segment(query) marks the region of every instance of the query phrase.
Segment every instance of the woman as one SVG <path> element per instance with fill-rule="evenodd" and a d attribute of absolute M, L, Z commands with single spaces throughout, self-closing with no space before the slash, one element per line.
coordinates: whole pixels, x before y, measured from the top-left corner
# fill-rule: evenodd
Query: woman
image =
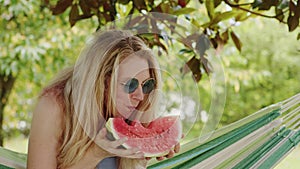
<path fill-rule="evenodd" d="M 145 125 L 155 117 L 154 113 L 157 106 L 157 94 L 156 89 L 160 88 L 160 75 L 158 69 L 158 65 L 150 51 L 141 39 L 125 31 L 112 30 L 100 33 L 96 33 L 81 54 L 78 61 L 72 68 L 68 68 L 57 77 L 50 85 L 45 88 L 41 94 L 33 116 L 29 142 L 28 159 L 28 169 L 79 168 L 77 169 L 90 168 L 118 168 L 120 169 L 145 168 L 148 159 L 144 157 L 138 148 L 128 149 L 119 148 L 127 139 L 121 139 L 113 141 L 108 140 L 106 136 L 105 121 L 111 117 L 124 117 L 129 122 L 134 119 L 142 121 Z M 166 157 L 171 158 L 175 152 L 179 152 L 179 143 Z M 157 157 L 159 161 L 165 157 Z"/>

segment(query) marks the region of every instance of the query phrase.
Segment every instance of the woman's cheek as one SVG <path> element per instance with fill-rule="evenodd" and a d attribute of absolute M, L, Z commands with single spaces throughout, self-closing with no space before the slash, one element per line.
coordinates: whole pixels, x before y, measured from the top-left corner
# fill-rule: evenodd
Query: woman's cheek
<path fill-rule="evenodd" d="M 127 109 L 128 109 L 126 105 L 126 102 L 123 97 L 118 97 L 116 101 L 116 106 L 118 113 L 119 114 L 123 117 L 125 118 L 129 117 L 130 114 L 129 113 Z"/>

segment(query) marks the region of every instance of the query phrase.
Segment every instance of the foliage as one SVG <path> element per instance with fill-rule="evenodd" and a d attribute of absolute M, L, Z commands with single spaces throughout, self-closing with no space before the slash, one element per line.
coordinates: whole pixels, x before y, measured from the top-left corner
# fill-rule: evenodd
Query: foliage
<path fill-rule="evenodd" d="M 45 0 L 44 5 L 48 7 L 54 15 L 59 15 L 67 11 L 69 15 L 69 22 L 72 27 L 79 21 L 89 18 L 96 17 L 98 21 L 98 29 L 110 22 L 114 21 L 120 18 L 132 15 L 136 13 L 143 14 L 132 19 L 130 24 L 135 25 L 144 32 L 157 32 L 157 30 L 169 30 L 172 34 L 176 34 L 176 29 L 181 26 L 177 21 L 177 17 L 183 16 L 190 24 L 195 25 L 198 29 L 197 33 L 188 36 L 180 41 L 185 44 L 186 48 L 182 51 L 189 51 L 194 50 L 194 54 L 190 56 L 187 65 L 193 73 L 197 81 L 200 81 L 203 73 L 209 74 L 210 71 L 207 60 L 203 55 L 208 48 L 199 49 L 196 45 L 195 50 L 189 42 L 186 45 L 186 42 L 192 39 L 200 46 L 207 46 L 206 40 L 208 37 L 214 48 L 221 49 L 231 39 L 234 43 L 237 49 L 241 51 L 243 46 L 237 34 L 233 31 L 232 27 L 251 18 L 256 16 L 275 19 L 284 24 L 286 24 L 291 32 L 296 30 L 299 26 L 300 10 L 300 0 L 253 0 L 201 0 L 197 1 L 183 0 L 173 0 L 161 1 L 147 0 L 143 1 L 135 0 L 110 0 L 106 1 L 94 0 L 63 0 L 53 1 Z M 148 16 L 153 12 L 163 13 L 175 16 L 174 18 L 165 17 L 163 23 L 167 26 L 160 28 L 161 22 L 155 22 L 159 19 L 154 17 L 154 19 Z M 161 36 L 154 35 L 154 37 L 146 39 L 153 45 L 160 46 L 163 50 L 167 50 L 166 46 L 162 42 L 165 38 Z M 200 14 L 204 16 L 204 19 L 198 19 Z M 200 57 L 195 57 L 196 53 L 200 54 Z M 300 32 L 297 38 L 300 39 Z M 201 71 L 201 66 L 205 72 Z"/>
<path fill-rule="evenodd" d="M 225 73 L 228 80 L 227 92 L 228 92 L 227 102 L 221 123 L 224 124 L 231 123 L 267 106 L 281 101 L 294 95 L 300 91 L 300 78 L 299 74 L 300 68 L 298 64 L 300 61 L 299 54 L 299 44 L 295 38 L 295 33 L 291 34 L 284 30 L 283 25 L 279 25 L 269 20 L 264 20 L 252 19 L 239 26 L 236 30 L 240 35 L 240 39 L 244 42 L 244 47 L 243 52 L 239 53 L 229 48 L 221 53 L 226 69 Z"/>
<path fill-rule="evenodd" d="M 227 47 L 217 53 L 221 58 L 224 65 L 226 80 L 226 104 L 218 128 L 225 126 L 241 119 L 267 106 L 284 100 L 300 92 L 300 76 L 299 74 L 300 68 L 298 64 L 300 62 L 299 53 L 300 47 L 298 41 L 294 38 L 296 33 L 290 33 L 284 29 L 284 25 L 279 25 L 274 21 L 266 19 L 259 19 L 255 18 L 249 20 L 238 26 L 233 30 L 240 35 L 241 42 L 243 40 L 244 47 L 242 52 L 237 51 L 233 42 L 229 42 Z M 211 98 L 210 93 L 211 89 L 206 77 L 199 83 L 200 99 L 201 108 L 198 120 L 185 138 L 188 140 L 198 137 L 203 128 L 202 112 L 209 112 Z"/>
<path fill-rule="evenodd" d="M 0 94 L 1 98 L 0 111 L 0 146 L 4 136 L 12 136 L 20 132 L 28 136 L 30 124 L 32 107 L 35 99 L 38 95 L 39 91 L 57 70 L 62 69 L 66 63 L 73 62 L 69 60 L 73 58 L 80 48 L 74 50 L 75 44 L 83 44 L 82 32 L 77 29 L 66 31 L 62 28 L 68 28 L 67 24 L 64 20 L 65 16 L 57 17 L 53 17 L 48 9 L 41 7 L 39 1 L 32 1 L 22 0 L 18 1 L 0 0 L 0 9 L 1 13 L 0 18 L 0 31 L 5 33 L 0 33 L 1 43 L 0 58 L 1 62 L 0 67 Z M 77 34 L 77 36 L 72 35 Z"/>

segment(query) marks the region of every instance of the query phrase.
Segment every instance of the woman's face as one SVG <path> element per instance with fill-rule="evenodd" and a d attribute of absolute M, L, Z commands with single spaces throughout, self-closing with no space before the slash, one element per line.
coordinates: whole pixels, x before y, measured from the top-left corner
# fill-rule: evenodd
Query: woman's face
<path fill-rule="evenodd" d="M 117 116 L 120 116 L 129 119 L 129 118 L 132 113 L 137 107 L 141 101 L 143 101 L 145 94 L 143 93 L 142 86 L 141 84 L 145 82 L 150 79 L 149 67 L 148 64 L 147 60 L 138 56 L 134 55 L 130 55 L 130 56 L 123 60 L 119 66 L 118 72 L 117 83 L 116 97 L 115 101 L 117 110 Z M 134 91 L 129 89 L 132 87 L 128 85 L 133 79 L 136 83 L 138 80 L 138 85 L 137 87 Z"/>

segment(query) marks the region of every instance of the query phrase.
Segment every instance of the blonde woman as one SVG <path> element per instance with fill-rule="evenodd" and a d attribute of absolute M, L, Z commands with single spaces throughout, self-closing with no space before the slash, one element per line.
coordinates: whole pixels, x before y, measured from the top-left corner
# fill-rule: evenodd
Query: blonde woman
<path fill-rule="evenodd" d="M 145 125 L 155 117 L 155 109 L 157 106 L 157 90 L 160 86 L 160 76 L 157 62 L 149 49 L 140 38 L 126 31 L 115 30 L 111 30 L 95 34 L 88 43 L 74 66 L 65 70 L 48 86 L 42 91 L 33 115 L 32 124 L 30 134 L 27 167 L 30 169 L 53 169 L 57 168 L 62 169 L 87 169 L 92 168 L 117 169 L 124 169 L 145 168 L 147 164 L 147 160 L 139 150 L 138 148 L 128 149 L 123 149 L 118 147 L 127 140 L 122 139 L 111 141 L 106 138 L 107 132 L 104 126 L 107 119 L 111 117 L 122 117 L 129 120 L 137 119 L 145 123 Z M 166 157 L 171 158 L 175 152 L 179 152 L 179 143 Z M 164 157 L 157 157 L 158 161 L 164 159 Z"/>

